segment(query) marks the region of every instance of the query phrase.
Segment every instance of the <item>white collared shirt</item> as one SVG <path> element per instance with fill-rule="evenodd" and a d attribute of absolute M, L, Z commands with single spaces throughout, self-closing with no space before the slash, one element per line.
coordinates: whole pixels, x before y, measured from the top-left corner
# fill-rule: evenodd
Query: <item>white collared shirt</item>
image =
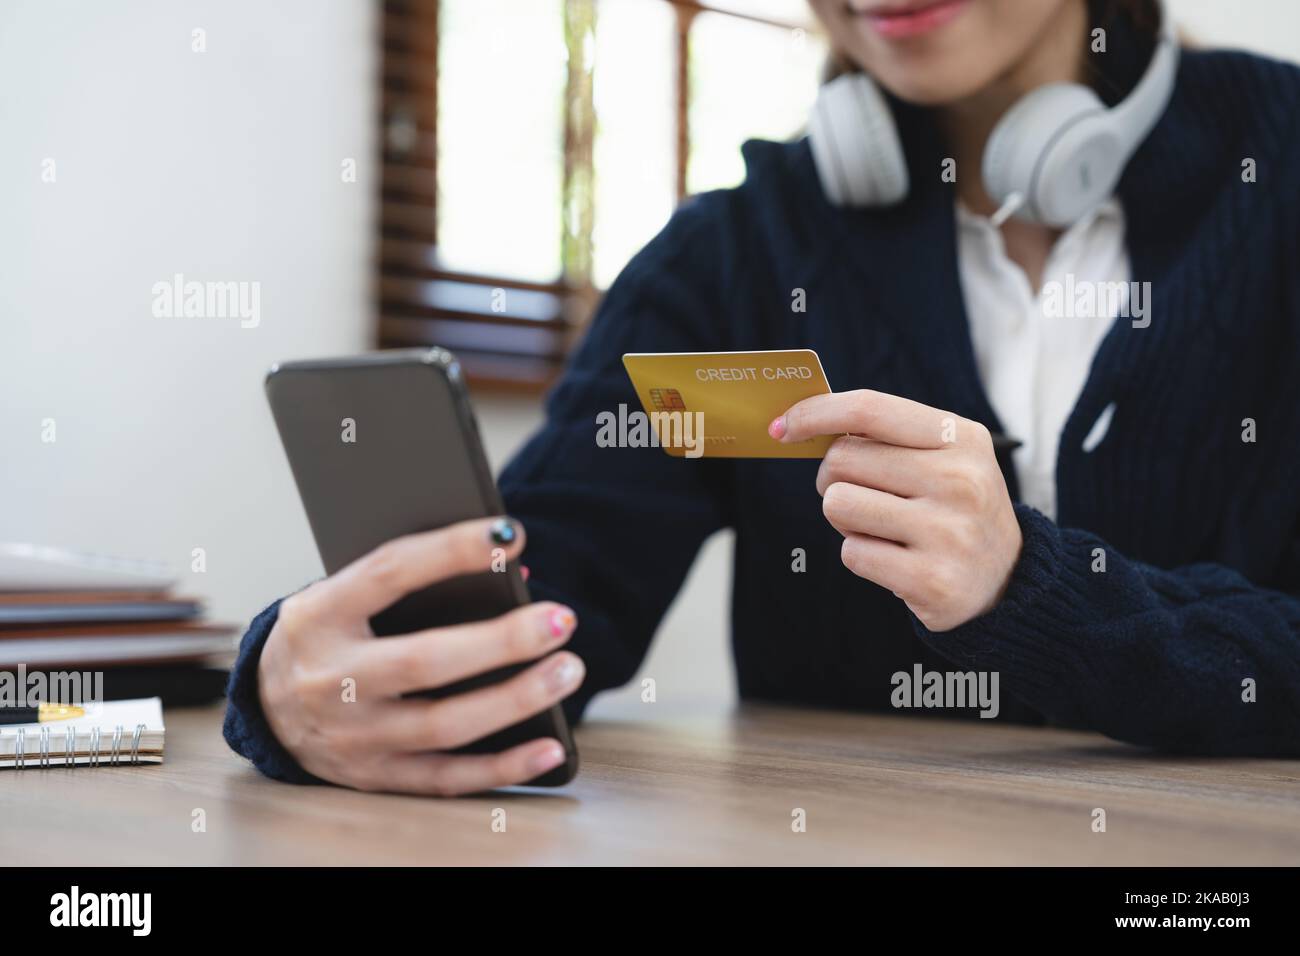
<path fill-rule="evenodd" d="M 1060 435 L 1084 385 L 1097 350 L 1115 318 L 1116 308 L 1105 309 L 1106 296 L 1095 297 L 1104 306 L 1094 315 L 1077 315 L 1069 294 L 1089 284 L 1100 290 L 1102 283 L 1129 283 L 1130 265 L 1125 243 L 1125 218 L 1119 202 L 1113 198 L 1059 236 L 1044 264 L 1041 290 L 1034 292 L 1024 271 L 1007 256 L 1001 233 L 986 217 L 974 215 L 958 204 L 958 266 L 975 357 L 985 392 L 1009 436 L 1024 443 L 1013 455 L 1022 500 L 1055 520 L 1056 514 L 1055 473 Z"/>

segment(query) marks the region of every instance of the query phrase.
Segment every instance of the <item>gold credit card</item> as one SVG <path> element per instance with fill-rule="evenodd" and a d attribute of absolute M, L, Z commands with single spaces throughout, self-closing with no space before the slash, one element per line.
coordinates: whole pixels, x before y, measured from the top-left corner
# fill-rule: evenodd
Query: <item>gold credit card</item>
<path fill-rule="evenodd" d="M 836 436 L 818 436 L 800 443 L 782 444 L 769 436 L 770 422 L 802 399 L 831 391 L 817 354 L 811 350 L 777 350 L 748 352 L 665 353 L 627 353 L 622 359 L 659 446 L 674 457 L 789 458 L 822 458 Z"/>

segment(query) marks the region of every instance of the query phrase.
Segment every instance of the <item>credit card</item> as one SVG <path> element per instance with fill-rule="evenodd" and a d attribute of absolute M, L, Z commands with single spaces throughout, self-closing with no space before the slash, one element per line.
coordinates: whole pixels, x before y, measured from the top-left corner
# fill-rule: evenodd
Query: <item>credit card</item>
<path fill-rule="evenodd" d="M 674 457 L 763 458 L 822 458 L 836 436 L 818 436 L 803 442 L 784 444 L 771 438 L 767 430 L 772 420 L 803 399 L 831 391 L 817 353 L 811 350 L 776 350 L 743 352 L 667 353 L 626 353 L 622 359 L 659 446 Z"/>

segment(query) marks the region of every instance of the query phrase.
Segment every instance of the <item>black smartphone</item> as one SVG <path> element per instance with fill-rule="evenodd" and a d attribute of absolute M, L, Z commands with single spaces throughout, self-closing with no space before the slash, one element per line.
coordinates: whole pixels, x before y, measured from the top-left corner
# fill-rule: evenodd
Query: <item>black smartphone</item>
<path fill-rule="evenodd" d="M 504 514 L 503 505 L 484 454 L 459 363 L 449 351 L 433 348 L 381 352 L 348 358 L 281 363 L 269 370 L 265 385 L 272 412 L 326 572 L 330 575 L 394 537 L 440 528 L 464 520 Z M 496 617 L 531 600 L 515 561 L 501 571 L 489 570 L 440 582 L 407 596 L 370 620 L 375 634 L 380 637 Z M 567 761 L 528 784 L 555 787 L 569 782 L 577 772 L 578 755 L 563 711 L 558 705 L 460 749 L 464 753 L 492 753 L 541 737 L 556 737 L 565 749 Z M 521 662 L 418 695 L 437 698 L 503 681 L 529 665 Z"/>

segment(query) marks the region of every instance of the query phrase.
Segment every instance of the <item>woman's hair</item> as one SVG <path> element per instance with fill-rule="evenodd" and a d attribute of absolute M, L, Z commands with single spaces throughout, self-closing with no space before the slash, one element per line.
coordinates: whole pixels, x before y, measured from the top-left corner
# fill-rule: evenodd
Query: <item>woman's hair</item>
<path fill-rule="evenodd" d="M 1087 83 L 1110 105 L 1127 95 L 1127 87 L 1137 80 L 1137 76 L 1129 77 L 1127 82 L 1110 70 L 1104 53 L 1094 52 L 1092 45 L 1092 32 L 1099 28 L 1108 32 L 1116 26 L 1129 31 L 1141 48 L 1141 63 L 1148 62 L 1156 44 L 1160 28 L 1161 10 L 1158 0 L 1087 0 L 1089 15 L 1089 30 L 1085 40 L 1084 69 Z"/>
<path fill-rule="evenodd" d="M 1118 16 L 1124 16 L 1138 29 L 1153 36 L 1157 33 L 1160 23 L 1160 8 L 1157 0 L 1089 0 L 1089 6 L 1094 23 L 1104 26 L 1106 21 Z"/>

